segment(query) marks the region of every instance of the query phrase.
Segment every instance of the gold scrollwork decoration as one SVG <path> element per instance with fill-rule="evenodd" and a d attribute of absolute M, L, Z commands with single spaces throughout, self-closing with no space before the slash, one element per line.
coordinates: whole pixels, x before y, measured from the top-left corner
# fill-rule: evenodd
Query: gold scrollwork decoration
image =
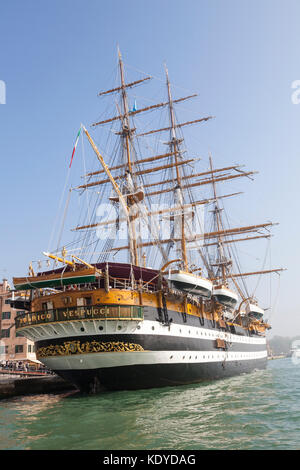
<path fill-rule="evenodd" d="M 78 340 L 73 341 L 67 341 L 62 344 L 50 345 L 43 347 L 38 348 L 36 354 L 38 358 L 52 357 L 57 356 L 66 356 L 71 355 L 92 353 L 109 352 L 122 352 L 141 351 L 145 351 L 141 345 L 133 343 L 115 342 L 98 342 L 94 340 L 90 342 L 86 342 L 82 343 Z"/>

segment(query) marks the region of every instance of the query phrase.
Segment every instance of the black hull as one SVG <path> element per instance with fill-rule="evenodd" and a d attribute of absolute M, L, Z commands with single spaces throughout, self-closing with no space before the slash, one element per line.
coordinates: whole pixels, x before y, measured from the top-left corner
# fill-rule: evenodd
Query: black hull
<path fill-rule="evenodd" d="M 260 369 L 265 369 L 267 364 L 267 358 L 262 359 L 224 362 L 197 364 L 162 364 L 140 365 L 85 370 L 63 370 L 56 371 L 61 377 L 76 385 L 82 393 L 95 393 L 107 390 L 113 391 L 122 390 L 131 390 L 184 385 L 226 378 Z"/>

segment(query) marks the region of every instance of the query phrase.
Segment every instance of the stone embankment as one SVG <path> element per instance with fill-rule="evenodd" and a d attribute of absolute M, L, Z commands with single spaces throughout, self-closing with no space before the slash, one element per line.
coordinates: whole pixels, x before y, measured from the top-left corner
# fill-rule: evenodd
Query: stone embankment
<path fill-rule="evenodd" d="M 6 380 L 3 375 L 0 384 L 0 399 L 10 398 L 16 396 L 36 394 L 45 394 L 66 391 L 76 390 L 75 386 L 67 382 L 61 378 L 55 375 L 51 375 L 47 376 L 34 377 L 22 378 L 14 378 L 8 375 Z"/>

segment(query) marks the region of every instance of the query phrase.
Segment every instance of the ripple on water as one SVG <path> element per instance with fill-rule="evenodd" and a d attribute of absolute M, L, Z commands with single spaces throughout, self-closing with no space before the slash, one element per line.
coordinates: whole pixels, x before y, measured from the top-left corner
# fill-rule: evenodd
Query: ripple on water
<path fill-rule="evenodd" d="M 299 447 L 300 429 L 299 404 L 300 400 L 300 368 L 287 359 L 269 362 L 267 370 L 239 376 L 224 380 L 187 386 L 135 391 L 108 392 L 95 396 L 85 396 L 78 394 L 57 394 L 20 397 L 0 402 L 0 415 L 2 425 L 0 429 L 0 449 L 113 449 L 178 449 L 295 449 Z"/>

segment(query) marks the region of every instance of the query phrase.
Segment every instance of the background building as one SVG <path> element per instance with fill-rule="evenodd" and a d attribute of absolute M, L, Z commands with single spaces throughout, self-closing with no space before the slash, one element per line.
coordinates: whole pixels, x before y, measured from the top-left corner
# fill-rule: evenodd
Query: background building
<path fill-rule="evenodd" d="M 7 280 L 3 278 L 3 282 L 0 285 L 0 361 L 13 361 L 20 360 L 18 361 L 30 360 L 37 363 L 34 348 L 34 343 L 26 338 L 17 334 L 15 327 L 15 319 L 16 315 L 24 312 L 11 307 L 10 302 L 12 298 L 12 292 L 10 291 L 10 287 Z"/>

